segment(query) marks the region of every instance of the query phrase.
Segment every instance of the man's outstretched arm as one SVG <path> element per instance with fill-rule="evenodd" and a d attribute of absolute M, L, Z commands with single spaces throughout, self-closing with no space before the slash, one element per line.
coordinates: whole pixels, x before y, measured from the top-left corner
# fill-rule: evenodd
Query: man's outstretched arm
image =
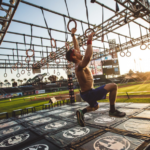
<path fill-rule="evenodd" d="M 79 45 L 77 40 L 74 34 L 75 34 L 76 30 L 74 27 L 71 31 L 72 32 L 72 36 L 74 45 L 74 48 L 80 52 Z"/>
<path fill-rule="evenodd" d="M 91 59 L 93 54 L 93 50 L 92 45 L 93 35 L 96 33 L 94 32 L 92 33 L 88 36 L 87 49 L 85 53 L 84 59 L 80 62 L 79 67 L 79 68 L 83 68 L 87 66 Z"/>

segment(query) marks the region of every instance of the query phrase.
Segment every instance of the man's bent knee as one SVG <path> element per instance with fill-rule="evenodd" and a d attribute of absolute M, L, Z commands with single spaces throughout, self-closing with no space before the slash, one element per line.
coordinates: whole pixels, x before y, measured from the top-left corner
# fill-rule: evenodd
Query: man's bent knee
<path fill-rule="evenodd" d="M 118 87 L 116 83 L 112 83 L 112 85 L 113 89 L 117 90 L 117 86 Z"/>
<path fill-rule="evenodd" d="M 113 90 L 117 90 L 117 84 L 113 83 L 109 83 L 111 84 L 106 84 L 104 88 L 105 89 L 109 92 Z"/>

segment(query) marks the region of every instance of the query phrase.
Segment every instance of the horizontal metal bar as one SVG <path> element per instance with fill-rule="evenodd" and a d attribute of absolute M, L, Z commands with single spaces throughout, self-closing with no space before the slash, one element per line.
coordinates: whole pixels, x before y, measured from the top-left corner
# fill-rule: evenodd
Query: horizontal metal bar
<path fill-rule="evenodd" d="M 8 23 L 9 19 L 3 18 L 0 17 L 0 22 L 2 20 L 3 21 L 7 21 Z"/>
<path fill-rule="evenodd" d="M 8 11 L 8 10 L 1 7 L 0 6 L 0 11 L 3 11 L 7 13 Z"/>
<path fill-rule="evenodd" d="M 3 49 L 11 51 L 14 50 L 22 51 L 26 52 L 26 50 L 25 49 L 21 49 L 11 48 L 4 47 L 0 47 L 0 49 Z M 34 49 L 34 52 L 38 52 L 38 53 L 42 51 L 38 51 Z M 43 51 L 43 53 L 48 53 L 45 51 Z M 31 44 L 26 44 L 29 45 Z M 5 54 L 8 55 L 10 54 Z M 20 44 L 20 43 L 19 42 L 19 44 Z"/>
<path fill-rule="evenodd" d="M 4 59 L 0 59 L 0 60 L 5 61 L 7 60 L 7 62 L 12 61 L 17 61 L 19 60 L 8 59 L 10 60 Z M 31 59 L 29 63 L 31 62 L 35 62 Z M 18 61 L 22 62 L 21 59 Z"/>
<path fill-rule="evenodd" d="M 34 24 L 33 24 L 26 22 L 18 20 L 13 19 L 12 21 L 15 22 L 24 24 L 29 25 L 30 25 L 41 28 L 47 29 L 46 27 Z M 52 28 L 48 28 L 48 29 L 52 29 L 51 30 L 63 33 L 72 34 L 70 32 L 66 32 L 61 30 L 59 30 Z M 75 35 L 79 36 L 76 34 L 75 34 Z"/>
<path fill-rule="evenodd" d="M 0 54 L 0 56 L 13 56 L 18 58 L 23 57 L 27 58 L 26 57 L 28 56 L 24 55 L 17 55 L 19 56 L 15 55 L 10 54 L 12 55 L 8 54 L 10 55 L 4 54 Z M 36 58 L 41 58 L 42 60 L 42 57 L 36 56 Z"/>
<path fill-rule="evenodd" d="M 14 50 L 17 50 L 16 48 L 10 48 L 4 47 L 0 47 L 0 49 L 12 50 L 10 51 Z M 4 41 L 2 42 L 12 43 L 17 44 L 15 43 L 22 44 L 24 45 L 24 43 L 18 42 L 8 41 Z M 19 51 L 25 51 L 26 53 L 26 50 L 24 49 L 19 49 L 18 47 L 18 52 Z M 99 48 L 104 49 L 102 47 L 94 46 L 91 47 L 95 48 Z M 38 53 L 43 51 L 39 51 L 34 49 L 35 50 L 33 51 Z M 41 45 L 37 45 L 33 44 L 31 45 L 42 47 Z M 42 46 L 45 47 L 51 48 L 52 47 L 46 46 Z M 26 43 L 26 45 L 30 45 L 30 43 Z M 47 54 L 47 52 L 45 51 L 42 52 Z M 56 47 L 59 49 L 60 49 L 60 47 Z M 81 50 L 81 52 L 82 52 L 82 51 Z M 83 52 L 84 52 L 84 51 L 83 50 Z M 6 53 L 6 55 L 7 55 L 7 54 Z"/>
<path fill-rule="evenodd" d="M 2 5 L 15 8 L 15 5 L 10 4 L 3 2 L 2 1 Z"/>
<path fill-rule="evenodd" d="M 12 41 L 5 41 L 5 40 L 2 42 L 12 43 L 16 44 L 16 43 L 25 45 L 25 43 L 18 42 Z M 43 47 L 46 47 L 51 48 L 51 46 L 47 46 L 43 45 L 43 46 L 42 45 L 32 44 L 34 46 Z M 30 43 L 26 43 L 26 45 L 30 45 Z M 13 48 L 12 47 L 12 49 L 13 49 Z M 39 50 L 39 52 L 40 52 L 40 51 Z"/>
<path fill-rule="evenodd" d="M 0 47 L 0 49 L 3 49 L 11 51 L 14 50 L 22 51 L 26 52 L 26 50 L 25 49 L 21 49 L 11 48 L 4 47 Z M 95 46 L 91 46 L 94 48 L 98 48 L 103 49 L 102 47 Z M 34 52 L 38 52 L 38 53 L 42 51 L 36 51 L 34 48 Z M 81 52 L 85 52 L 86 51 L 80 50 Z M 47 52 L 45 51 L 42 52 L 47 54 Z M 8 55 L 11 56 L 9 54 L 5 54 L 7 57 Z M 48 51 L 48 53 L 49 53 L 49 52 Z M 20 55 L 19 54 L 19 56 L 20 56 Z"/>
<path fill-rule="evenodd" d="M 15 63 L 6 63 L 6 64 L 5 66 L 5 63 L 1 62 L 0 63 L 0 67 L 6 67 L 4 66 L 8 67 L 8 66 L 12 67 L 13 66 L 17 64 Z M 68 65 L 66 63 L 62 63 L 56 64 L 57 63 L 53 64 L 49 64 L 48 66 L 61 66 Z M 25 65 L 25 63 L 22 63 L 22 66 L 26 67 L 26 65 L 28 66 L 27 62 Z M 30 64 L 28 65 L 32 67 L 32 64 Z M 10 66 L 10 65 L 11 65 L 12 66 Z"/>
<path fill-rule="evenodd" d="M 47 68 L 49 69 L 64 69 L 64 67 L 58 67 L 60 66 L 56 67 Z M 21 68 L 17 68 L 17 70 L 22 69 L 20 70 L 25 69 L 27 72 L 26 73 L 33 71 L 31 70 L 32 71 L 27 71 L 26 68 L 28 67 L 25 67 Z M 13 69 L 11 67 L 7 67 L 6 69 Z M 5 67 L 0 67 L 0 69 L 5 69 Z M 46 70 L 47 69 L 45 66 L 44 70 Z M 18 73 L 16 70 L 16 75 Z M 13 72 L 15 72 L 14 70 Z M 41 68 L 41 70 L 42 70 L 42 69 Z M 6 73 L 7 73 L 7 72 L 6 71 Z M 56 73 L 57 73 L 57 72 L 56 71 Z"/>
<path fill-rule="evenodd" d="M 9 32 L 6 33 L 13 34 L 24 36 L 25 35 L 26 36 L 31 37 L 31 35 L 19 33 L 7 31 Z M 37 36 L 32 35 L 32 37 L 36 38 L 40 38 L 48 40 L 50 40 L 52 39 L 48 38 Z M 55 39 L 55 41 L 61 42 L 65 42 L 67 41 L 63 41 L 61 40 Z"/>
<path fill-rule="evenodd" d="M 48 66 L 46 65 L 41 67 L 43 68 L 41 69 L 46 68 L 44 69 L 49 69 L 54 68 L 55 69 L 67 67 L 65 66 L 69 64 L 65 63 L 63 63 L 55 64 L 57 63 L 53 64 L 48 64 Z M 13 69 L 14 67 L 15 65 L 16 67 L 16 63 L 5 63 L 7 64 L 0 62 L 0 68 L 2 68 L 6 69 L 4 68 L 9 69 Z M 22 67 L 18 66 L 17 69 L 23 69 L 24 67 L 24 69 L 28 68 L 32 68 L 32 64 L 27 65 L 29 64 L 23 64 L 22 62 Z"/>
<path fill-rule="evenodd" d="M 5 32 L 0 30 L 0 33 L 5 33 Z"/>

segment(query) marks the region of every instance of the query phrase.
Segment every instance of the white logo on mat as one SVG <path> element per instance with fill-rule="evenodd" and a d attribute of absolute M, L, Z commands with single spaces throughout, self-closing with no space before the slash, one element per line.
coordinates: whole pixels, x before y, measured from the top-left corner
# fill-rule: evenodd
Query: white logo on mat
<path fill-rule="evenodd" d="M 16 145 L 28 139 L 30 135 L 28 134 L 18 134 L 20 135 L 16 135 L 4 140 L 1 142 L 0 143 L 0 147 L 8 147 Z"/>
<path fill-rule="evenodd" d="M 110 108 L 100 108 L 95 111 L 101 111 L 99 112 L 106 111 Z"/>
<path fill-rule="evenodd" d="M 50 110 L 39 110 L 41 111 L 37 111 L 40 112 L 46 112 Z"/>
<path fill-rule="evenodd" d="M 10 121 L 12 122 L 8 122 L 6 123 L 0 124 L 0 128 L 2 128 L 7 127 L 18 123 L 14 121 Z"/>
<path fill-rule="evenodd" d="M 116 119 L 113 117 L 106 116 L 102 116 L 97 118 L 96 119 L 95 117 L 94 122 L 99 123 L 105 123 L 112 122 Z"/>
<path fill-rule="evenodd" d="M 84 114 L 84 118 L 92 118 L 92 114 Z M 74 116 L 74 118 L 77 118 L 77 116 Z"/>
<path fill-rule="evenodd" d="M 2 119 L 1 121 L 0 119 L 0 123 L 4 123 L 2 122 L 6 121 L 10 119 Z"/>
<path fill-rule="evenodd" d="M 142 121 L 138 119 L 130 119 L 124 123 L 124 126 L 125 130 L 131 131 L 144 134 L 149 134 L 150 128 L 150 124 L 149 120 L 142 120 Z"/>
<path fill-rule="evenodd" d="M 22 150 L 49 150 L 49 147 L 47 145 L 43 144 L 39 144 L 31 146 L 30 146 Z"/>
<path fill-rule="evenodd" d="M 117 136 L 106 136 L 108 137 L 103 137 L 95 141 L 94 145 L 93 146 L 95 150 L 128 150 L 130 146 L 130 142 L 124 138 Z"/>
<path fill-rule="evenodd" d="M 70 108 L 77 108 L 81 106 L 79 106 L 73 106 Z"/>
<path fill-rule="evenodd" d="M 58 113 L 64 111 L 62 110 L 53 110 L 55 111 L 51 111 L 46 114 L 53 114 Z"/>
<path fill-rule="evenodd" d="M 3 136 L 4 135 L 15 132 L 19 130 L 20 130 L 20 126 L 16 126 L 14 127 L 8 128 L 2 131 Z M 1 132 L 0 135 L 1 137 Z"/>
<path fill-rule="evenodd" d="M 75 128 L 74 128 L 64 131 L 63 136 L 67 138 L 74 138 L 81 137 L 88 134 L 90 131 L 90 129 L 85 127 L 77 127 Z"/>
<path fill-rule="evenodd" d="M 41 119 L 35 120 L 34 119 L 33 124 L 38 124 L 45 123 L 51 121 L 51 118 L 43 118 Z"/>
<path fill-rule="evenodd" d="M 30 120 L 36 119 L 43 116 L 41 115 L 36 115 L 34 116 L 33 116 L 23 119 L 27 121 Z"/>
<path fill-rule="evenodd" d="M 62 127 L 66 125 L 68 123 L 64 121 L 56 121 L 58 122 L 54 122 L 49 124 L 45 126 L 45 129 L 53 129 Z"/>
<path fill-rule="evenodd" d="M 64 112 L 58 115 L 64 117 L 74 114 L 74 112 L 71 112 L 67 111 L 69 112 Z"/>
<path fill-rule="evenodd" d="M 81 107 L 79 106 L 73 106 L 65 108 L 66 109 L 73 109 Z"/>

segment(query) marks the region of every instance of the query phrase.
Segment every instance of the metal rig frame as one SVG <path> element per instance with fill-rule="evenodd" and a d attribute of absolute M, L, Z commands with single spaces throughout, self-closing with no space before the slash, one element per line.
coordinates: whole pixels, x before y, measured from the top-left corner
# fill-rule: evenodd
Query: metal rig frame
<path fill-rule="evenodd" d="M 103 8 L 107 9 L 113 12 L 114 16 L 104 21 L 100 25 L 96 25 L 72 17 L 69 14 L 65 15 L 51 10 L 28 2 L 23 0 L 10 0 L 10 4 L 2 2 L 0 4 L 0 11 L 4 11 L 7 13 L 6 17 L 0 17 L 0 23 L 2 27 L 0 31 L 0 44 L 3 42 L 8 43 L 12 43 L 16 44 L 16 49 L 12 48 L 4 47 L 0 47 L 0 49 L 4 49 L 12 52 L 12 54 L 0 54 L 0 56 L 7 56 L 9 59 L 0 59 L 0 69 L 5 69 L 5 73 L 4 76 L 7 77 L 6 73 L 6 69 L 10 69 L 11 71 L 15 71 L 21 69 L 26 69 L 29 75 L 30 75 L 31 68 L 47 69 L 47 73 L 49 69 L 68 69 L 74 66 L 71 62 L 71 64 L 65 60 L 65 55 L 67 50 L 65 45 L 66 41 L 70 47 L 74 46 L 72 41 L 67 41 L 67 37 L 64 41 L 57 39 L 55 39 L 57 46 L 57 42 L 63 42 L 65 46 L 61 47 L 56 47 L 55 49 L 52 45 L 48 46 L 42 45 L 44 44 L 39 45 L 30 43 L 26 43 L 25 38 L 28 37 L 34 38 L 38 38 L 42 40 L 53 40 L 53 38 L 48 38 L 37 36 L 32 35 L 32 27 L 36 27 L 58 32 L 63 33 L 67 36 L 72 34 L 67 31 L 66 18 L 70 20 L 74 20 L 81 23 L 83 34 L 79 35 L 75 34 L 77 37 L 80 47 L 86 44 L 87 38 L 84 33 L 83 24 L 86 24 L 97 32 L 96 33 L 93 39 L 94 41 L 98 41 L 103 43 L 103 47 L 94 46 L 92 47 L 100 49 L 100 52 L 93 52 L 93 60 L 95 60 L 112 54 L 117 52 L 124 53 L 123 51 L 141 45 L 142 50 L 142 46 L 150 48 L 149 44 L 148 45 L 144 44 L 150 42 L 150 28 L 147 27 L 135 21 L 137 18 L 141 18 L 144 21 L 149 24 L 150 22 L 150 4 L 148 0 L 116 0 L 116 7 L 118 7 L 118 4 L 122 5 L 125 9 L 119 12 L 119 10 L 114 10 L 103 4 L 95 0 L 90 0 L 93 5 L 99 4 Z M 35 7 L 48 12 L 56 14 L 63 17 L 65 26 L 66 26 L 65 31 L 59 30 L 52 28 L 47 27 L 29 23 L 30 22 L 25 22 L 18 20 L 12 19 L 18 6 L 20 2 L 30 6 Z M 31 27 L 31 35 L 14 32 L 8 31 L 7 30 L 11 22 L 15 22 L 27 25 Z M 30 47 L 33 47 L 34 53 L 40 53 L 40 56 L 33 56 L 30 62 L 26 62 L 24 61 L 27 56 L 23 55 L 19 55 L 19 51 L 24 51 L 25 53 L 27 49 L 18 49 L 18 44 L 26 45 L 30 45 Z M 121 44 L 121 41 L 115 45 L 115 48 L 111 49 L 108 46 L 106 49 L 105 43 L 109 44 L 108 33 L 112 33 L 118 35 L 118 37 L 123 36 L 127 41 Z M 146 35 L 142 35 L 142 31 L 140 37 L 134 38 L 131 36 L 130 23 L 132 22 L 140 27 L 145 29 L 147 33 Z M 7 41 L 3 40 L 6 34 L 6 33 L 20 35 L 24 38 L 24 43 L 13 41 Z M 124 35 L 120 33 L 115 32 L 115 30 L 125 25 L 128 25 L 129 32 L 129 36 Z M 35 45 L 37 47 L 45 47 L 47 51 L 40 51 L 34 49 Z M 51 52 L 55 52 L 55 57 L 51 58 L 49 54 Z M 8 6 L 9 8 L 8 10 L 3 8 L 3 6 Z M 14 55 L 14 50 L 17 50 L 17 55 Z M 81 53 L 85 54 L 85 51 L 81 50 Z M 42 55 L 44 54 L 48 56 L 44 58 Z M 32 65 L 36 63 L 36 68 Z M 41 61 L 42 59 L 45 60 L 43 63 Z M 23 65 L 19 66 L 20 62 Z M 17 68 L 14 67 L 17 63 Z M 50 47 L 51 51 L 48 51 Z M 10 57 L 14 57 L 11 60 Z M 67 4 L 66 6 L 68 11 Z M 57 62 L 60 61 L 60 63 Z M 16 76 L 19 77 L 21 76 Z"/>

